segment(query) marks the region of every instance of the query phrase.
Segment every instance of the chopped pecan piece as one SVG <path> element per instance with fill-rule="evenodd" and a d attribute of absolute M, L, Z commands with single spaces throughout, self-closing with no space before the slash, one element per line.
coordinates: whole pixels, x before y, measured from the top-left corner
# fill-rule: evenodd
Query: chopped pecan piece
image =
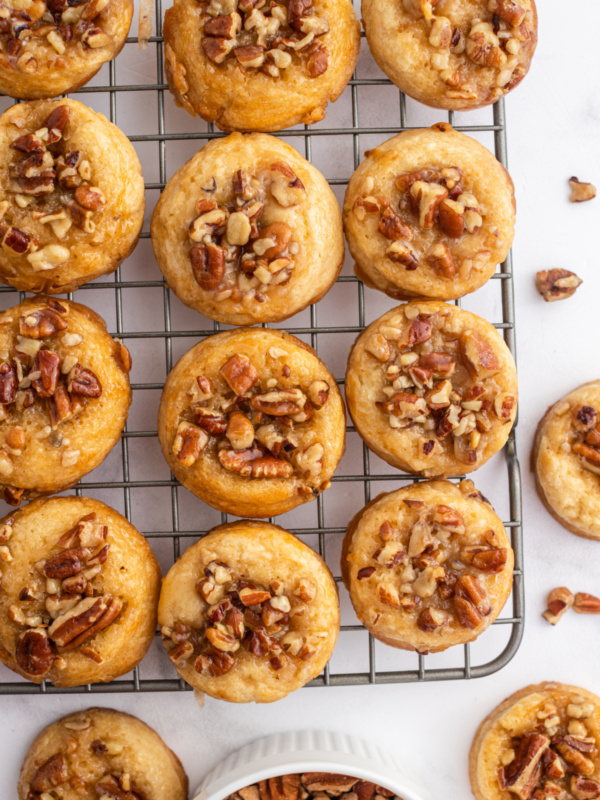
<path fill-rule="evenodd" d="M 16 662 L 22 671 L 31 676 L 40 677 L 46 674 L 52 666 L 55 657 L 52 651 L 47 632 L 45 628 L 29 629 L 20 634 L 17 640 L 15 655 Z"/>
<path fill-rule="evenodd" d="M 265 57 L 265 52 L 263 47 L 259 45 L 249 45 L 235 48 L 234 51 L 235 56 L 238 61 L 243 67 L 258 68 L 264 63 Z"/>
<path fill-rule="evenodd" d="M 436 177 L 436 172 L 432 169 L 423 169 L 413 173 L 397 176 L 396 181 L 396 185 L 401 192 L 406 192 L 417 181 L 427 182 L 434 181 Z"/>
<path fill-rule="evenodd" d="M 282 255 L 287 248 L 292 238 L 292 229 L 286 223 L 277 221 L 271 223 L 263 228 L 253 242 L 253 250 L 257 255 L 270 261 Z"/>
<path fill-rule="evenodd" d="M 575 595 L 574 602 L 574 610 L 579 613 L 584 614 L 600 614 L 600 598 L 599 598 L 587 593 L 580 592 Z"/>
<path fill-rule="evenodd" d="M 19 255 L 27 252 L 30 248 L 32 244 L 32 237 L 24 231 L 14 227 L 9 227 L 3 239 L 3 245 L 12 250 Z"/>
<path fill-rule="evenodd" d="M 550 592 L 547 603 L 547 609 L 543 614 L 544 618 L 552 625 L 556 625 L 560 619 L 574 604 L 574 599 L 573 595 L 567 587 L 557 587 Z"/>
<path fill-rule="evenodd" d="M 47 399 L 47 408 L 51 426 L 54 430 L 64 420 L 68 418 L 80 408 L 79 402 L 74 398 L 70 398 L 64 384 L 59 384 L 53 396 Z"/>
<path fill-rule="evenodd" d="M 68 324 L 61 314 L 55 310 L 47 307 L 33 311 L 26 315 L 21 317 L 19 321 L 20 333 L 23 336 L 35 339 L 46 338 L 54 334 L 59 331 L 66 329 Z"/>
<path fill-rule="evenodd" d="M 239 396 L 244 394 L 249 391 L 258 379 L 258 374 L 256 370 L 245 355 L 237 354 L 233 354 L 228 360 L 219 370 L 232 390 Z"/>
<path fill-rule="evenodd" d="M 404 242 L 399 240 L 392 243 L 386 251 L 387 257 L 392 261 L 403 265 L 407 271 L 413 271 L 417 269 L 419 265 L 419 261 L 412 251 Z"/>
<path fill-rule="evenodd" d="M 445 243 L 436 243 L 430 250 L 426 258 L 427 263 L 436 271 L 446 278 L 452 278 L 456 275 L 457 269 L 451 250 Z"/>
<path fill-rule="evenodd" d="M 412 321 L 409 331 L 408 342 L 408 346 L 412 347 L 413 345 L 423 343 L 427 341 L 431 338 L 432 330 L 432 325 L 430 321 L 420 317 L 418 317 Z"/>
<path fill-rule="evenodd" d="M 481 624 L 485 615 L 489 614 L 490 608 L 489 602 L 485 588 L 471 575 L 463 575 L 456 583 L 454 598 L 454 604 L 456 613 L 461 626 L 474 630 Z"/>
<path fill-rule="evenodd" d="M 323 74 L 327 71 L 329 58 L 329 51 L 327 47 L 320 45 L 310 54 L 307 63 L 307 67 L 310 77 L 314 78 Z"/>
<path fill-rule="evenodd" d="M 581 442 L 579 442 L 572 445 L 572 450 L 583 459 L 582 465 L 592 471 L 600 469 L 600 450 Z"/>
<path fill-rule="evenodd" d="M 555 736 L 552 742 L 553 748 L 559 753 L 569 766 L 570 770 L 578 774 L 588 777 L 592 776 L 595 772 L 595 766 L 592 757 L 598 753 L 595 744 L 585 741 L 573 736 L 569 735 L 567 736 Z"/>
<path fill-rule="evenodd" d="M 598 422 L 598 415 L 596 410 L 591 406 L 580 404 L 573 409 L 573 427 L 580 433 L 587 434 L 595 428 Z"/>
<path fill-rule="evenodd" d="M 310 384 L 307 393 L 308 397 L 312 404 L 317 408 L 322 408 L 328 401 L 330 390 L 329 384 L 323 380 L 317 380 Z"/>
<path fill-rule="evenodd" d="M 496 8 L 495 13 L 503 20 L 514 27 L 519 27 L 524 20 L 527 12 L 526 9 L 521 6 L 513 0 L 496 0 Z"/>
<path fill-rule="evenodd" d="M 421 355 L 415 365 L 430 370 L 433 374 L 445 377 L 453 374 L 456 364 L 451 355 L 441 352 L 434 352 Z"/>
<path fill-rule="evenodd" d="M 352 791 L 357 779 L 345 775 L 323 772 L 302 773 L 301 780 L 304 787 L 311 793 L 320 792 L 332 793 L 333 795 L 337 795 Z"/>
<path fill-rule="evenodd" d="M 9 404 L 15 401 L 18 386 L 18 381 L 15 367 L 10 362 L 5 362 L 0 365 L 0 404 Z"/>
<path fill-rule="evenodd" d="M 186 468 L 192 466 L 197 460 L 208 442 L 209 437 L 202 429 L 190 423 L 181 422 L 178 427 L 176 436 L 173 443 L 172 451 L 181 465 Z"/>
<path fill-rule="evenodd" d="M 405 241 L 411 241 L 413 238 L 413 233 L 411 228 L 405 224 L 402 220 L 391 208 L 387 208 L 382 216 L 378 226 L 379 232 L 385 237 L 393 241 L 401 239 Z"/>
<path fill-rule="evenodd" d="M 507 59 L 506 55 L 500 47 L 498 38 L 493 31 L 491 25 L 487 28 L 483 27 L 484 23 L 481 23 L 473 28 L 467 37 L 465 50 L 467 57 L 475 63 L 481 66 L 494 67 L 501 67 L 505 64 Z"/>
<path fill-rule="evenodd" d="M 196 423 L 208 433 L 214 436 L 222 436 L 227 429 L 227 418 L 213 409 L 198 406 L 194 408 L 194 415 Z"/>
<path fill-rule="evenodd" d="M 444 233 L 452 238 L 458 238 L 464 233 L 465 217 L 465 207 L 460 203 L 446 197 L 441 203 L 439 208 L 438 225 Z"/>
<path fill-rule="evenodd" d="M 65 105 L 61 105 L 54 108 L 44 122 L 42 127 L 46 128 L 55 134 L 59 134 L 59 139 L 62 134 L 66 126 L 70 116 L 70 111 L 69 107 Z M 55 137 L 53 141 L 59 141 Z"/>
<path fill-rule="evenodd" d="M 41 376 L 30 383 L 40 398 L 49 398 L 55 393 L 58 383 L 58 379 L 60 375 L 60 357 L 56 354 L 48 350 L 40 349 L 35 358 L 32 368 L 32 372 L 40 372 Z"/>
<path fill-rule="evenodd" d="M 66 782 L 68 776 L 67 763 L 63 753 L 57 753 L 51 757 L 38 768 L 31 778 L 30 787 L 33 792 L 41 793 L 48 792 Z"/>
<path fill-rule="evenodd" d="M 576 800 L 597 800 L 600 796 L 600 782 L 589 778 L 578 775 L 573 775 L 571 779 L 571 792 Z"/>
<path fill-rule="evenodd" d="M 223 37 L 227 39 L 235 39 L 241 27 L 241 20 L 240 16 L 237 12 L 233 12 L 225 15 L 220 15 L 207 21 L 204 26 L 204 32 L 205 36 Z"/>
<path fill-rule="evenodd" d="M 550 270 L 544 270 L 536 272 L 536 288 L 546 302 L 553 302 L 571 297 L 583 281 L 574 273 L 563 269 L 555 268 Z"/>
<path fill-rule="evenodd" d="M 75 199 L 80 206 L 93 212 L 101 210 L 105 204 L 105 198 L 102 192 L 97 187 L 87 186 L 81 186 L 75 190 Z"/>
<path fill-rule="evenodd" d="M 514 760 L 508 765 L 500 769 L 499 775 L 501 788 L 507 789 L 522 800 L 529 800 L 541 776 L 542 770 L 542 759 L 550 744 L 549 738 L 536 732 L 523 736 L 519 743 Z"/>
<path fill-rule="evenodd" d="M 501 572 L 504 568 L 507 562 L 508 552 L 506 548 L 492 548 L 488 549 L 483 549 L 473 554 L 471 561 L 474 567 L 483 571 L 493 573 Z"/>
<path fill-rule="evenodd" d="M 200 673 L 207 672 L 213 677 L 218 677 L 227 673 L 234 667 L 235 663 L 234 657 L 228 653 L 215 651 L 200 654 L 196 660 L 195 665 L 195 670 Z"/>
<path fill-rule="evenodd" d="M 394 415 L 400 418 L 406 418 L 410 419 L 429 415 L 429 410 L 424 399 L 408 392 L 400 392 L 391 397 L 388 401 L 383 403 L 382 406 L 385 411 Z"/>
<path fill-rule="evenodd" d="M 189 251 L 193 274 L 195 279 L 201 288 L 207 291 L 215 290 L 220 284 L 225 272 L 225 249 L 213 243 L 203 243 L 192 246 Z"/>
<path fill-rule="evenodd" d="M 273 416 L 282 416 L 299 414 L 303 409 L 306 403 L 306 397 L 300 389 L 294 388 L 283 388 L 270 391 L 263 394 L 258 394 L 252 397 L 251 404 L 254 409 L 260 412 Z"/>
<path fill-rule="evenodd" d="M 82 367 L 78 362 L 69 373 L 67 387 L 69 392 L 73 394 L 96 398 L 101 396 L 102 392 L 102 387 L 99 380 L 92 370 Z"/>
<path fill-rule="evenodd" d="M 475 330 L 465 330 L 460 339 L 462 353 L 464 357 L 467 369 L 473 380 L 491 377 L 497 374 L 501 370 L 501 365 L 495 352 L 488 339 L 487 339 Z"/>
<path fill-rule="evenodd" d="M 569 179 L 571 190 L 570 202 L 583 202 L 588 201 L 596 197 L 596 187 L 592 184 L 579 181 L 575 176 Z"/>
<path fill-rule="evenodd" d="M 433 607 L 429 607 L 421 611 L 417 620 L 417 627 L 424 632 L 432 632 L 441 626 L 446 620 L 445 614 L 441 611 Z"/>
<path fill-rule="evenodd" d="M 447 198 L 449 194 L 448 190 L 439 184 L 435 183 L 429 183 L 422 181 L 417 181 L 410 186 L 409 195 L 414 212 L 418 214 L 420 227 L 426 230 L 433 228 L 438 215 L 439 208 L 443 200 Z"/>
<path fill-rule="evenodd" d="M 251 421 L 240 411 L 233 411 L 229 417 L 226 434 L 232 446 L 236 450 L 244 450 L 252 446 L 255 436 L 255 431 Z"/>
<path fill-rule="evenodd" d="M 61 580 L 71 577 L 80 573 L 91 554 L 90 549 L 83 547 L 76 547 L 65 550 L 49 559 L 44 566 L 43 570 L 44 574 L 47 578 Z"/>

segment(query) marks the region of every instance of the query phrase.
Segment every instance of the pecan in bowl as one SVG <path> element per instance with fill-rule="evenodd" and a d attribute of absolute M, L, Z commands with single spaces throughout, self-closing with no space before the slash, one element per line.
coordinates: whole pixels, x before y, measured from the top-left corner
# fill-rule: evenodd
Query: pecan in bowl
<path fill-rule="evenodd" d="M 186 551 L 165 577 L 159 605 L 159 623 L 164 646 L 180 675 L 192 686 L 214 697 L 233 702 L 272 702 L 299 688 L 320 673 L 331 654 L 337 639 L 340 621 L 336 584 L 320 556 L 290 533 L 272 524 L 244 520 L 216 527 Z"/>
<path fill-rule="evenodd" d="M 282 513 L 314 498 L 328 487 L 344 448 L 345 424 L 344 406 L 335 380 L 311 348 L 290 335 L 268 329 L 247 328 L 215 334 L 194 347 L 180 360 L 167 379 L 159 412 L 159 437 L 164 455 L 174 473 L 184 486 L 213 506 L 239 516 L 266 517 Z"/>
<path fill-rule="evenodd" d="M 67 497 L 36 500 L 0 522 L 0 540 L 4 542 L 4 562 L 0 568 L 0 660 L 16 672 L 37 684 L 46 679 L 58 686 L 67 687 L 111 680 L 130 671 L 141 661 L 154 639 L 160 578 L 159 566 L 144 537 L 118 513 L 99 501 L 88 498 Z"/>
<path fill-rule="evenodd" d="M 514 561 L 509 539 L 500 519 L 470 480 L 464 480 L 457 486 L 446 481 L 431 481 L 419 483 L 379 496 L 359 512 L 350 523 L 344 540 L 341 563 L 342 575 L 357 615 L 373 636 L 391 646 L 425 653 L 442 651 L 451 646 L 472 641 L 485 631 L 501 611 L 511 592 Z"/>
<path fill-rule="evenodd" d="M 585 689 L 559 683 L 548 682 L 527 687 L 511 696 L 490 713 L 480 726 L 475 736 L 470 753 L 470 776 L 472 789 L 477 800 L 502 800 L 514 796 L 523 800 L 553 797 L 577 800 L 593 800 L 600 797 L 600 760 L 598 748 L 600 741 L 600 698 Z"/>
<path fill-rule="evenodd" d="M 359 335 L 349 358 L 346 377 L 346 397 L 350 413 L 359 433 L 371 450 L 395 467 L 426 477 L 451 477 L 477 469 L 504 446 L 516 415 L 517 397 L 516 369 L 511 353 L 491 324 L 470 312 L 436 301 L 408 303 L 386 313 Z"/>
<path fill-rule="evenodd" d="M 0 490 L 8 504 L 17 505 L 23 500 L 69 488 L 102 461 L 119 438 L 126 421 L 131 395 L 128 376 L 132 361 L 125 345 L 109 336 L 104 322 L 95 312 L 77 303 L 43 297 L 23 301 L 20 305 L 0 313 Z"/>
<path fill-rule="evenodd" d="M 335 798 L 342 800 L 354 800 L 357 796 L 361 800 L 403 800 L 400 796 L 389 790 L 372 782 L 341 774 L 325 772 L 307 772 L 295 774 L 287 774 L 266 779 L 245 787 L 227 796 L 224 800 L 329 800 Z"/>

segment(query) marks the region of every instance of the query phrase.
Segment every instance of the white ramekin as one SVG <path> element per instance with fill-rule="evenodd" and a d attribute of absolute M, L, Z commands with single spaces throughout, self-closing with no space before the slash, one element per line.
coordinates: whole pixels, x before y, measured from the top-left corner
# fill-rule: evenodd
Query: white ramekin
<path fill-rule="evenodd" d="M 268 778 L 286 774 L 321 771 L 348 775 L 373 782 L 393 792 L 405 800 L 430 800 L 430 796 L 424 789 L 391 754 L 359 738 L 341 733 L 318 731 L 300 731 L 268 736 L 243 747 L 226 758 L 207 774 L 196 790 L 193 800 L 222 800 L 232 793 L 246 786 Z"/>

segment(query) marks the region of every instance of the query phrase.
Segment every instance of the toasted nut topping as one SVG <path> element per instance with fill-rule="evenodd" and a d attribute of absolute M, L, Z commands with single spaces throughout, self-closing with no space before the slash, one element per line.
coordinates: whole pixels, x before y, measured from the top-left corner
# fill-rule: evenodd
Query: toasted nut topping
<path fill-rule="evenodd" d="M 255 434 L 254 428 L 250 420 L 241 411 L 234 411 L 230 414 L 226 432 L 226 436 L 235 450 L 244 450 L 251 447 L 253 443 Z"/>
<path fill-rule="evenodd" d="M 181 422 L 178 427 L 176 436 L 171 450 L 183 467 L 190 467 L 197 461 L 202 451 L 208 442 L 208 436 L 203 430 L 189 423 Z"/>
<path fill-rule="evenodd" d="M 220 369 L 220 372 L 236 395 L 242 395 L 251 389 L 258 379 L 258 374 L 246 356 L 239 354 L 234 354 L 228 360 Z"/>
<path fill-rule="evenodd" d="M 565 299 L 573 295 L 582 281 L 576 274 L 567 270 L 555 268 L 555 269 L 539 271 L 536 275 L 536 287 L 538 291 L 547 302 L 553 302 L 559 300 Z"/>
<path fill-rule="evenodd" d="M 579 181 L 576 177 L 569 178 L 569 184 L 571 188 L 570 202 L 584 202 L 592 199 L 596 197 L 596 187 L 592 184 Z"/>

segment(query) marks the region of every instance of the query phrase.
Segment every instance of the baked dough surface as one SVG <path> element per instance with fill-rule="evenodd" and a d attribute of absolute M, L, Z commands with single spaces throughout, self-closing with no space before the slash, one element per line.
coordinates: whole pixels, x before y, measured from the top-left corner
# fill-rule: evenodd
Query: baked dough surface
<path fill-rule="evenodd" d="M 27 0 L 12 4 L 11 21 L 25 25 L 34 32 L 26 37 L 19 37 L 20 45 L 15 47 L 11 24 L 2 26 L 0 34 L 0 90 L 12 97 L 22 99 L 34 99 L 54 97 L 76 90 L 85 84 L 97 73 L 104 63 L 116 57 L 124 46 L 132 22 L 134 4 L 132 0 L 86 0 L 76 5 L 50 3 L 45 0 Z"/>
<path fill-rule="evenodd" d="M 316 497 L 329 486 L 345 447 L 345 408 L 335 380 L 310 347 L 288 333 L 267 329 L 242 328 L 213 335 L 203 340 L 182 357 L 167 378 L 159 409 L 158 432 L 164 456 L 176 477 L 184 486 L 213 507 L 237 516 L 267 517 L 283 513 Z"/>
<path fill-rule="evenodd" d="M 0 233 L 3 245 L 0 251 L 0 280 L 22 291 L 53 293 L 68 293 L 82 284 L 115 270 L 137 245 L 143 222 L 145 204 L 144 187 L 140 164 L 134 149 L 125 135 L 102 115 L 73 100 L 43 100 L 11 106 L 0 118 L 0 186 L 3 192 L 0 207 Z"/>
<path fill-rule="evenodd" d="M 548 409 L 538 426 L 532 453 L 532 468 L 535 473 L 538 494 L 550 512 L 565 528 L 582 537 L 600 540 L 600 428 L 598 424 L 600 409 L 600 381 L 592 381 L 575 389 Z"/>
<path fill-rule="evenodd" d="M 165 60 L 166 77 L 177 104 L 193 115 L 197 114 L 225 131 L 275 131 L 301 123 L 312 124 L 324 118 L 327 103 L 338 98 L 352 76 L 360 49 L 360 28 L 350 0 L 290 0 L 258 6 L 245 0 L 178 0 L 166 11 L 164 22 Z M 218 64 L 207 56 L 208 40 L 217 41 L 226 52 Z M 229 33 L 225 38 L 205 35 L 205 24 L 218 25 L 222 22 Z M 305 27 L 306 32 L 290 28 L 288 20 Z M 249 54 L 259 58 L 256 62 L 246 60 Z M 301 52 L 296 45 L 304 41 Z M 273 69 L 277 62 L 283 66 Z"/>
<path fill-rule="evenodd" d="M 103 319 L 92 310 L 78 303 L 41 296 L 29 299 L 0 314 L 0 481 L 6 501 L 14 505 L 42 494 L 55 493 L 75 485 L 79 479 L 101 463 L 120 437 L 127 418 L 131 397 L 128 373 L 132 365 L 126 346 L 109 336 Z"/>
<path fill-rule="evenodd" d="M 125 713 L 105 708 L 91 708 L 85 711 L 76 712 L 56 721 L 43 730 L 32 743 L 23 763 L 18 788 L 19 800 L 39 799 L 43 791 L 52 791 L 63 800 L 79 800 L 82 796 L 92 798 L 105 796 L 130 800 L 187 800 L 188 780 L 180 761 L 154 730 L 137 718 Z M 46 786 L 39 794 L 33 788 Z M 122 785 L 131 786 L 126 791 Z"/>
<path fill-rule="evenodd" d="M 340 212 L 337 200 L 323 176 L 291 146 L 270 135 L 257 133 L 246 135 L 235 133 L 226 138 L 214 140 L 207 144 L 170 179 L 153 213 L 151 232 L 155 256 L 168 283 L 182 301 L 211 319 L 235 325 L 277 321 L 290 317 L 321 298 L 330 288 L 341 270 L 344 258 L 344 244 Z M 220 260 L 208 271 L 198 266 L 198 278 L 190 256 L 206 261 L 215 251 Z M 216 209 L 221 211 L 219 228 L 212 227 Z M 276 244 L 275 248 L 263 249 L 265 237 Z M 251 245 L 256 242 L 262 256 L 257 256 Z M 210 245 L 205 244 L 207 232 L 211 236 Z M 273 230 L 277 239 L 268 237 Z"/>
<path fill-rule="evenodd" d="M 357 431 L 372 451 L 395 467 L 425 477 L 451 477 L 476 470 L 504 446 L 516 417 L 517 381 L 514 360 L 506 344 L 490 323 L 471 312 L 437 301 L 407 303 L 386 313 L 359 335 L 349 356 L 345 387 L 346 401 Z"/>
<path fill-rule="evenodd" d="M 36 682 L 46 679 L 58 686 L 78 686 L 93 682 L 108 682 L 134 668 L 146 654 L 155 636 L 160 579 L 160 568 L 145 538 L 121 515 L 100 501 L 89 498 L 67 497 L 36 500 L 0 521 L 0 536 L 12 559 L 2 564 L 0 592 L 0 660 L 22 676 Z M 105 626 L 95 635 L 92 630 L 93 623 L 85 617 L 90 597 L 103 600 L 107 610 L 99 618 Z M 45 659 L 25 660 L 27 638 L 44 649 Z M 63 639 L 60 629 L 70 619 L 82 621 L 73 633 Z M 84 641 L 75 647 L 75 634 Z M 52 576 L 63 574 L 62 580 Z"/>
<path fill-rule="evenodd" d="M 244 520 L 216 527 L 189 549 L 164 578 L 159 607 L 159 622 L 165 646 L 182 677 L 190 684 L 214 697 L 232 702 L 271 702 L 282 698 L 317 676 L 330 658 L 339 633 L 340 617 L 337 588 L 331 573 L 320 556 L 296 537 L 279 527 L 268 523 Z M 217 649 L 209 638 L 217 630 L 222 634 Z M 261 593 L 248 594 L 248 585 Z"/>
<path fill-rule="evenodd" d="M 600 760 L 597 755 L 600 741 L 600 698 L 585 689 L 560 683 L 545 682 L 527 687 L 509 697 L 490 713 L 477 730 L 470 752 L 469 769 L 472 790 L 477 800 L 513 800 L 517 798 L 530 798 L 538 788 L 540 796 L 592 798 L 600 793 Z"/>
<path fill-rule="evenodd" d="M 445 122 L 428 128 L 402 132 L 368 153 L 349 181 L 344 202 L 344 225 L 349 248 L 356 262 L 355 272 L 366 284 L 402 301 L 421 297 L 447 300 L 464 296 L 482 286 L 506 257 L 514 237 L 515 211 L 514 187 L 510 176 L 489 150 L 470 137 L 454 130 Z"/>
<path fill-rule="evenodd" d="M 414 484 L 395 491 L 379 495 L 357 514 L 350 523 L 344 540 L 341 564 L 343 580 L 350 593 L 355 612 L 361 621 L 376 638 L 392 646 L 422 653 L 435 652 L 476 639 L 498 616 L 511 592 L 514 559 L 508 536 L 499 517 L 468 479 L 458 486 L 446 481 L 433 481 Z"/>
<path fill-rule="evenodd" d="M 364 0 L 362 7 L 363 23 L 371 52 L 378 65 L 401 90 L 420 102 L 433 107 L 454 110 L 469 110 L 493 103 L 516 87 L 528 72 L 537 42 L 537 12 L 534 0 L 392 0 Z"/>

